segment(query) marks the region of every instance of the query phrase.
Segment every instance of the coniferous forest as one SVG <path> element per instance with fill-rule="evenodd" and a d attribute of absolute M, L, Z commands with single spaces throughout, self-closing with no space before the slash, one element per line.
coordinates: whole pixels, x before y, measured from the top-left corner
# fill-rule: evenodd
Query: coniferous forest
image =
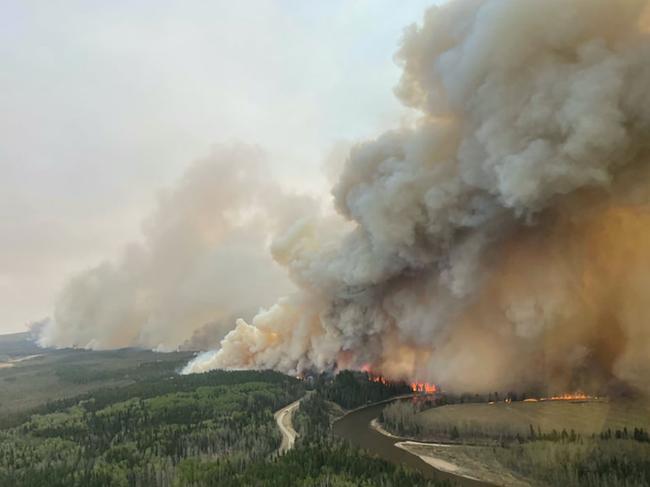
<path fill-rule="evenodd" d="M 141 363 L 129 373 L 130 383 L 122 386 L 100 387 L 90 392 L 55 400 L 15 414 L 4 415 L 0 431 L 0 486 L 50 487 L 161 486 L 363 486 L 438 486 L 416 474 L 366 454 L 329 434 L 331 420 L 342 411 L 408 391 L 406 386 L 374 383 L 364 374 L 345 372 L 335 377 L 321 376 L 310 382 L 269 371 L 216 371 L 197 375 L 181 376 L 169 370 L 171 364 Z M 293 421 L 300 435 L 295 448 L 283 455 L 277 455 L 281 437 L 273 412 L 306 395 Z M 108 373 L 62 365 L 54 370 L 62 383 L 87 384 L 105 380 Z M 109 372 L 113 377 L 124 372 Z"/>
<path fill-rule="evenodd" d="M 123 390 L 103 391 L 97 398 L 82 399 L 76 404 L 48 414 L 33 416 L 24 423 L 0 432 L 0 485 L 50 486 L 173 485 L 177 478 L 179 462 L 188 458 L 206 459 L 228 458 L 237 464 L 266 458 L 279 445 L 280 433 L 273 419 L 273 411 L 303 395 L 303 388 L 299 381 L 279 374 L 266 372 L 215 372 L 194 377 L 180 377 L 174 380 L 177 392 L 169 392 L 170 386 L 163 387 L 164 393 L 154 395 L 155 385 L 126 388 L 142 394 L 125 399 Z"/>

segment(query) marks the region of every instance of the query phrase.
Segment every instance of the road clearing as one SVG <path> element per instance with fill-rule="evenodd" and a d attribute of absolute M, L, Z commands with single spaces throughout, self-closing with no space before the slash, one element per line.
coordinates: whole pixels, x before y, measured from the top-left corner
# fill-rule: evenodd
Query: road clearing
<path fill-rule="evenodd" d="M 274 416 L 278 426 L 282 434 L 282 441 L 277 453 L 281 455 L 292 449 L 295 443 L 295 440 L 298 435 L 292 424 L 292 418 L 293 414 L 297 409 L 302 399 L 302 398 L 275 412 Z"/>

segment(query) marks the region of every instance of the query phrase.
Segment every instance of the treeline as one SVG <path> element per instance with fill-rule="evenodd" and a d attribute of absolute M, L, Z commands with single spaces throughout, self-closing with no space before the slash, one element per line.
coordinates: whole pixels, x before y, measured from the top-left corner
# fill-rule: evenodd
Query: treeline
<path fill-rule="evenodd" d="M 327 400 L 331 401 L 346 409 L 351 409 L 375 402 L 381 401 L 399 395 L 412 393 L 410 386 L 403 382 L 383 382 L 370 380 L 369 374 L 362 372 L 342 371 L 333 378 L 326 374 L 322 374 L 315 379 L 314 388 Z"/>
<path fill-rule="evenodd" d="M 642 428 L 635 427 L 631 432 L 625 426 L 622 430 L 618 429 L 612 431 L 611 428 L 607 430 L 600 433 L 599 438 L 603 440 L 616 439 L 632 439 L 636 441 L 646 443 L 650 443 L 650 435 L 646 429 Z"/>
<path fill-rule="evenodd" d="M 551 441 L 556 442 L 560 441 L 567 442 L 582 442 L 583 435 L 572 429 L 568 431 L 565 428 L 560 431 L 554 429 L 550 432 L 542 432 L 539 426 L 535 429 L 532 424 L 529 427 L 529 435 L 525 438 L 517 436 L 517 440 L 521 443 L 526 440 L 529 441 Z M 621 440 L 632 440 L 644 443 L 650 443 L 650 435 L 644 428 L 636 427 L 630 430 L 626 427 L 622 429 L 617 429 L 613 430 L 610 428 L 599 433 L 593 433 L 587 437 L 591 439 L 610 440 L 614 439 Z"/>
<path fill-rule="evenodd" d="M 395 435 L 409 438 L 445 440 L 455 442 L 463 440 L 468 441 L 475 441 L 481 439 L 505 441 L 513 440 L 519 436 L 519 432 L 506 424 L 492 423 L 487 424 L 478 420 L 470 419 L 453 423 L 446 421 L 433 421 L 429 419 L 424 420 L 419 413 L 433 406 L 432 401 L 405 400 L 390 403 L 380 412 L 379 420 L 383 427 Z M 446 404 L 437 400 L 436 405 Z"/>
<path fill-rule="evenodd" d="M 384 407 L 380 414 L 379 421 L 386 429 L 399 436 L 415 437 L 423 433 L 424 429 L 417 415 L 423 409 L 420 405 L 411 401 L 396 401 Z"/>
<path fill-rule="evenodd" d="M 503 446 L 510 442 L 522 443 L 527 441 L 580 442 L 584 436 L 572 429 L 542 431 L 539 426 L 528 425 L 528 434 L 513 426 L 503 423 L 487 423 L 482 421 L 471 419 L 456 422 L 434 421 L 429 418 L 425 419 L 418 413 L 431 407 L 431 403 L 415 401 L 395 401 L 384 408 L 380 415 L 379 420 L 386 429 L 399 436 L 417 438 L 426 438 L 456 442 L 474 442 L 482 440 L 492 440 Z M 604 440 L 613 439 L 633 440 L 640 442 L 650 442 L 650 435 L 643 427 L 636 427 L 632 429 L 625 428 L 616 430 L 608 429 L 597 434 L 587 435 L 587 438 Z"/>

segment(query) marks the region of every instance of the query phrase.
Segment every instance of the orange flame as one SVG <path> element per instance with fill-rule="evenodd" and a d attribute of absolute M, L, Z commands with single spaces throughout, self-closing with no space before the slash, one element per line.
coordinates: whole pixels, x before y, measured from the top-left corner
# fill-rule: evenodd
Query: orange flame
<path fill-rule="evenodd" d="M 370 381 L 380 383 L 386 385 L 388 382 L 383 376 L 379 375 L 373 375 L 369 374 L 369 379 Z"/>
<path fill-rule="evenodd" d="M 435 394 L 438 390 L 436 385 L 431 383 L 423 382 L 413 382 L 409 385 L 413 393 L 431 394 Z M 371 364 L 369 363 L 364 363 L 360 368 L 361 371 L 366 373 L 369 381 L 380 383 L 386 385 L 391 381 L 379 373 L 377 373 L 372 371 Z"/>
<path fill-rule="evenodd" d="M 415 393 L 435 394 L 437 392 L 437 388 L 435 384 L 432 384 L 424 382 L 412 382 L 411 385 L 411 390 Z"/>
<path fill-rule="evenodd" d="M 567 393 L 555 395 L 549 397 L 535 398 L 528 398 L 523 400 L 523 402 L 529 402 L 552 401 L 583 401 L 597 399 L 597 397 L 588 395 L 582 392 L 575 392 L 573 393 Z"/>
<path fill-rule="evenodd" d="M 585 400 L 594 399 L 593 397 L 581 392 L 576 392 L 574 393 L 563 393 L 565 394 L 551 396 L 550 398 L 542 398 L 542 400 L 559 401 L 568 401 Z"/>
<path fill-rule="evenodd" d="M 378 373 L 373 372 L 369 363 L 364 363 L 360 368 L 361 371 L 367 374 L 369 381 L 379 383 L 386 385 L 389 381 L 385 377 Z"/>

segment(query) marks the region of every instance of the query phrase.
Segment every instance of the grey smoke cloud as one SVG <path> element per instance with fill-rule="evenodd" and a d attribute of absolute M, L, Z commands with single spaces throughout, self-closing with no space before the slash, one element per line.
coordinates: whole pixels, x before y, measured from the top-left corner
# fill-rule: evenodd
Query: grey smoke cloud
<path fill-rule="evenodd" d="M 271 260 L 269 251 L 270 235 L 317 210 L 315 202 L 309 198 L 286 193 L 272 181 L 260 150 L 250 146 L 234 144 L 215 148 L 210 155 L 193 163 L 175 186 L 160 193 L 157 210 L 143 223 L 144 241 L 128 244 L 117 259 L 105 262 L 72 278 L 60 293 L 53 318 L 40 330 L 39 343 L 44 346 L 74 346 L 98 349 L 137 346 L 169 350 L 185 343 L 197 345 L 196 338 L 207 326 L 214 340 L 222 336 L 232 324 L 231 316 L 252 316 L 262 306 L 270 304 L 283 294 L 291 291 L 292 287 L 281 268 Z"/>
<path fill-rule="evenodd" d="M 303 221 L 275 239 L 272 255 L 286 268 L 298 289 L 247 322 L 239 319 L 218 350 L 199 356 L 184 369 L 188 373 L 226 367 L 276 368 L 291 373 L 324 368 L 371 366 L 386 375 L 442 382 L 448 387 L 484 389 L 537 383 L 551 387 L 598 387 L 618 379 L 645 388 L 650 361 L 641 351 L 650 343 L 650 331 L 641 316 L 649 310 L 643 300 L 650 263 L 646 242 L 649 202 L 646 183 L 650 124 L 650 29 L 648 0 L 457 0 L 428 9 L 421 25 L 408 27 L 395 60 L 403 66 L 403 76 L 395 91 L 404 104 L 420 111 L 418 122 L 354 146 L 332 192 L 337 210 L 350 227 L 333 234 L 331 226 L 313 220 Z"/>
<path fill-rule="evenodd" d="M 394 98 L 382 96 L 396 81 L 400 70 L 390 62 L 391 50 L 404 25 L 418 17 L 429 0 L 415 0 L 399 5 L 391 0 L 352 2 L 345 0 L 311 3 L 270 0 L 161 1 L 117 2 L 27 2 L 0 1 L 0 62 L 4 70 L 0 80 L 0 241 L 0 333 L 22 331 L 26 322 L 52 313 L 55 295 L 68 277 L 117 254 L 124 242 L 140 238 L 140 220 L 155 206 L 155 189 L 171 185 L 183 173 L 186 163 L 201 154 L 214 142 L 237 140 L 258 144 L 268 153 L 274 176 L 285 186 L 319 195 L 329 190 L 319 171 L 322 158 L 330 146 L 341 137 L 356 139 L 389 128 L 404 110 Z"/>

